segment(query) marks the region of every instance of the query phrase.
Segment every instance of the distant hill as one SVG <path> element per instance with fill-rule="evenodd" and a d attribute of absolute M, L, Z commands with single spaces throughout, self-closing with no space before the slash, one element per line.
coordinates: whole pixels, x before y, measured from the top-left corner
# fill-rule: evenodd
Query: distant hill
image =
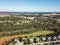
<path fill-rule="evenodd" d="M 60 12 L 0 12 L 0 14 L 52 14 L 53 13 L 60 14 Z"/>

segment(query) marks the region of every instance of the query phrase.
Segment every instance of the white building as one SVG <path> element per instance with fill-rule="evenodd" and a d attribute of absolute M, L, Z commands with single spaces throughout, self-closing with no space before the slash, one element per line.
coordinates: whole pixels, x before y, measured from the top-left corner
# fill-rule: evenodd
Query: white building
<path fill-rule="evenodd" d="M 51 40 L 53 38 L 49 37 L 48 36 L 48 40 Z"/>

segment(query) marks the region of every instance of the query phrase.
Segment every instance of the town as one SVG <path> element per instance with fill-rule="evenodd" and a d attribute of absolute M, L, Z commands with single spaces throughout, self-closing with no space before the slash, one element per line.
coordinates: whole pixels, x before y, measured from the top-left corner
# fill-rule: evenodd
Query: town
<path fill-rule="evenodd" d="M 4 41 L 1 39 L 3 43 L 2 45 L 60 45 L 60 40 L 59 42 L 60 38 L 60 13 L 58 12 L 0 12 L 0 38 L 5 37 L 7 38 L 4 38 Z"/>

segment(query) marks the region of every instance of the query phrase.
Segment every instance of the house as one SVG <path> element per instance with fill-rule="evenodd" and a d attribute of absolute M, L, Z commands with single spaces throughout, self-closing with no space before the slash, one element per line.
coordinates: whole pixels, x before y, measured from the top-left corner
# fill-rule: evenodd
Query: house
<path fill-rule="evenodd" d="M 49 41 L 53 38 L 50 37 L 47 37 Z"/>
<path fill-rule="evenodd" d="M 42 40 L 45 41 L 46 41 L 46 37 L 43 37 Z"/>
<path fill-rule="evenodd" d="M 28 39 L 32 42 L 33 42 L 33 39 L 32 38 Z"/>

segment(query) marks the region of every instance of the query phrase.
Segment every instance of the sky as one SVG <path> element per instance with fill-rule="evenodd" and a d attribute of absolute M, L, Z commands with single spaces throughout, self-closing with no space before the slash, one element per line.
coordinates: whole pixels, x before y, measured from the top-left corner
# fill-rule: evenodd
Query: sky
<path fill-rule="evenodd" d="M 11 11 L 16 12 L 14 11 L 19 12 L 60 12 L 60 0 L 0 0 L 0 11 Z"/>

